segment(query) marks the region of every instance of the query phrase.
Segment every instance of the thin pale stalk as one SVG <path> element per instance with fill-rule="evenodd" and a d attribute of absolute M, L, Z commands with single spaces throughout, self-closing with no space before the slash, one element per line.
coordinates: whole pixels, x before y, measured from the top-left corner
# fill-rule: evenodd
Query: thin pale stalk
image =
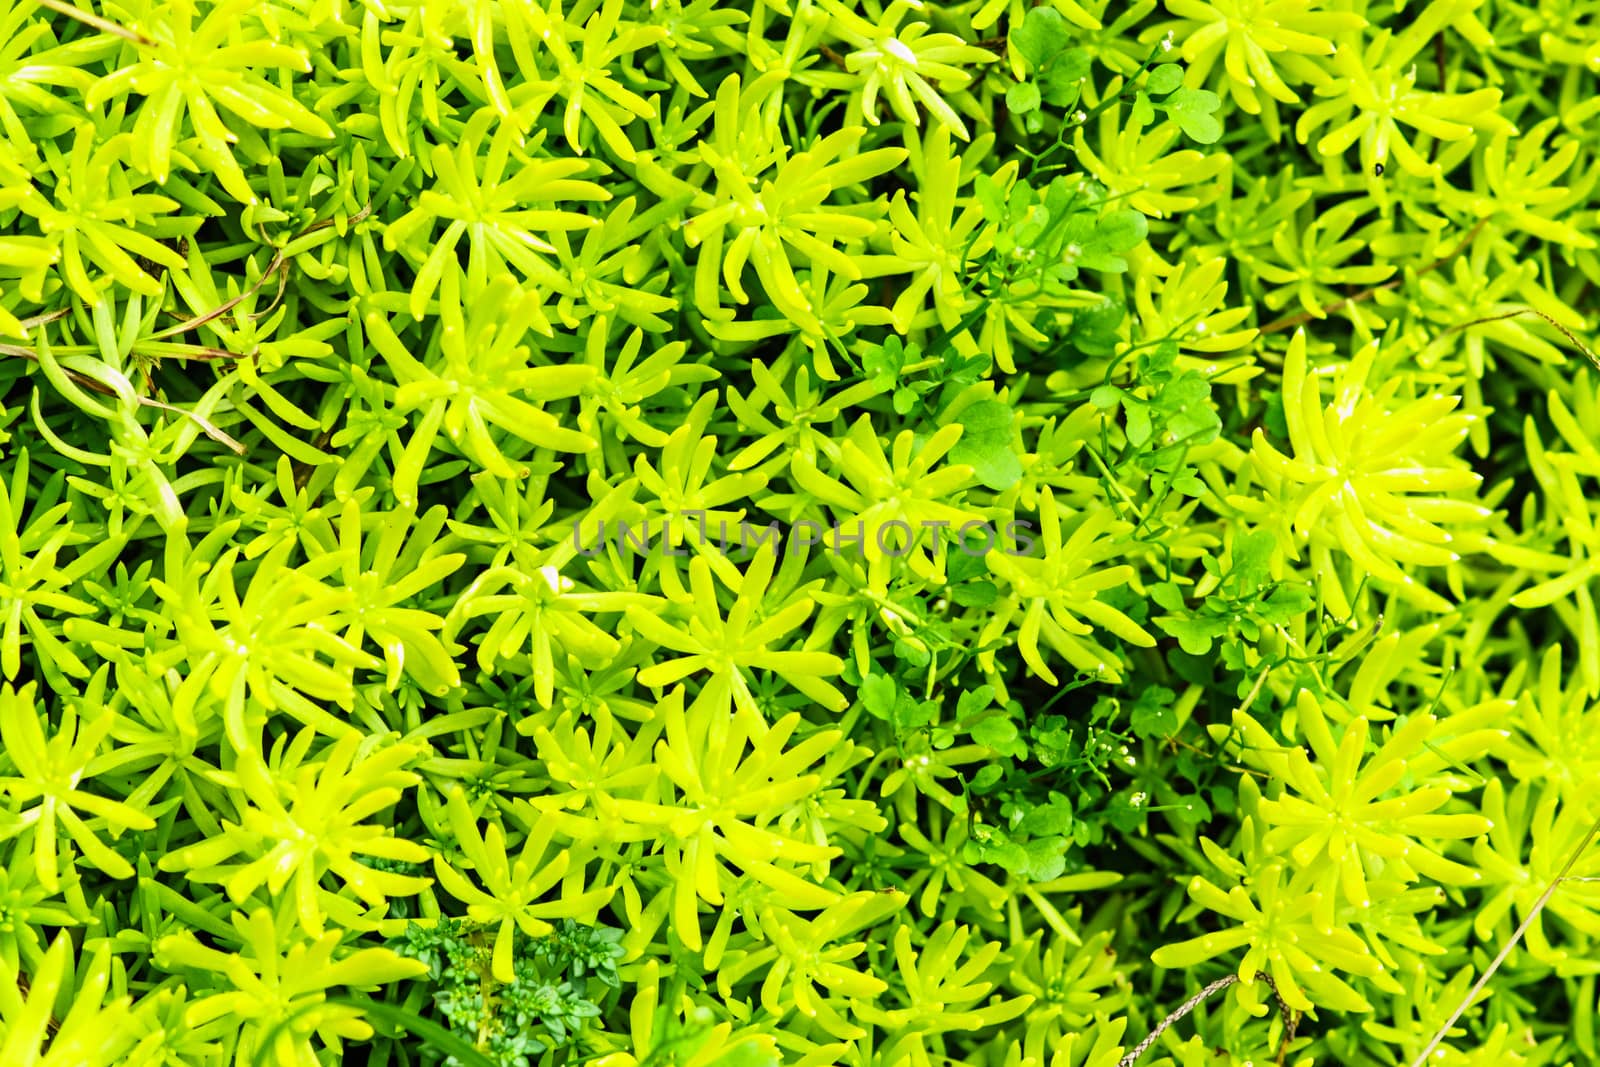
<path fill-rule="evenodd" d="M 1427 1045 L 1411 1063 L 1410 1067 L 1424 1067 L 1450 1030 L 1479 995 L 1522 938 L 1527 930 L 1537 919 L 1556 890 L 1567 879 L 1570 871 L 1600 831 L 1600 819 L 1597 819 L 1578 846 L 1568 858 L 1560 873 L 1552 880 L 1508 940 Z"/>
<path fill-rule="evenodd" d="M 152 46 L 154 41 L 142 34 L 99 16 L 82 10 L 62 0 L 35 0 L 40 6 L 99 30 L 113 35 L 141 46 Z"/>

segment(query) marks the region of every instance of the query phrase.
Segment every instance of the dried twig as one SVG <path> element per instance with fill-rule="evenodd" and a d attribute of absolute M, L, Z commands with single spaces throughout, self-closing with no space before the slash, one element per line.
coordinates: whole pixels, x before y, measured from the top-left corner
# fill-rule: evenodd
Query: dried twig
<path fill-rule="evenodd" d="M 1315 315 L 1307 311 L 1275 320 L 1260 329 L 1259 336 L 1288 329 L 1325 316 L 1345 306 L 1369 300 L 1379 293 L 1397 288 L 1405 282 L 1403 274 L 1381 284 L 1370 287 L 1350 296 L 1325 304 L 1321 309 L 1321 315 Z M 1487 216 L 1478 221 L 1454 250 L 1417 271 L 1419 276 L 1433 272 L 1461 255 L 1471 244 L 1488 220 Z"/>
<path fill-rule="evenodd" d="M 148 397 L 139 396 L 135 397 L 141 405 L 177 414 L 192 420 L 210 438 L 226 447 L 237 455 L 244 456 L 247 450 L 244 445 L 233 438 L 198 414 Z"/>
<path fill-rule="evenodd" d="M 1449 327 L 1440 334 L 1440 338 L 1459 332 L 1474 326 L 1529 314 L 1538 316 L 1558 331 L 1587 358 L 1591 365 L 1600 371 L 1600 358 L 1580 340 L 1566 327 L 1547 313 L 1531 307 L 1522 307 L 1498 314 L 1477 319 Z"/>
<path fill-rule="evenodd" d="M 279 288 L 272 305 L 281 300 L 287 280 L 288 258 L 280 247 L 261 276 L 241 293 L 213 309 L 152 335 L 145 341 L 159 341 L 192 331 L 222 316 L 258 291 L 271 276 L 279 275 Z M 134 397 L 140 405 L 176 414 L 193 421 L 208 437 L 241 456 L 247 451 L 244 445 L 198 414 L 149 397 L 138 395 Z M 210 346 L 188 346 L 183 353 L 167 353 L 171 358 L 205 360 L 239 359 L 238 354 Z M 98 381 L 63 367 L 68 377 L 81 386 L 103 396 L 116 396 L 115 391 Z M 23 331 L 58 320 L 69 314 L 70 309 L 61 309 L 22 320 Z M 28 346 L 0 343 L 0 354 L 38 361 L 38 353 Z M 372 206 L 369 202 L 357 213 L 346 220 L 346 226 L 358 223 L 372 213 Z M 296 235 L 296 239 L 336 224 L 334 220 L 328 219 L 313 225 Z M 54 0 L 39 0 L 42 4 L 56 11 Z"/>
<path fill-rule="evenodd" d="M 70 308 L 65 308 L 52 312 L 43 314 L 20 320 L 20 324 L 24 333 L 36 326 L 43 325 L 56 321 L 70 313 Z"/>
<path fill-rule="evenodd" d="M 1569 878 L 1569 872 L 1600 832 L 1600 819 L 1597 819 L 1568 858 L 1562 869 L 1548 885 L 1508 940 L 1430 1041 L 1411 1063 L 1411 1067 L 1424 1067 L 1450 1030 L 1479 995 L 1522 938 L 1527 930 L 1538 917 L 1558 887 Z"/>
<path fill-rule="evenodd" d="M 142 46 L 152 46 L 155 42 L 149 37 L 92 13 L 83 11 L 62 0 L 35 0 L 40 6 L 80 22 L 84 24 Z"/>
<path fill-rule="evenodd" d="M 152 335 L 148 340 L 161 340 L 197 329 L 222 316 L 258 291 L 268 278 L 279 272 L 285 264 L 280 255 L 275 257 L 265 272 L 257 280 L 239 294 L 207 312 L 193 317 Z M 223 353 L 231 357 L 233 353 Z"/>
<path fill-rule="evenodd" d="M 287 281 L 288 260 L 282 248 L 277 248 L 273 258 L 257 280 L 237 295 L 212 310 L 186 320 L 152 336 L 149 340 L 161 340 L 196 329 L 222 316 L 260 290 L 268 278 L 278 275 L 279 281 L 278 291 L 268 308 L 256 313 L 257 317 L 268 313 L 282 298 Z M 358 212 L 346 219 L 346 225 L 353 225 L 363 220 L 371 214 L 372 206 L 369 202 Z M 332 219 L 327 219 L 308 227 L 293 239 L 299 238 L 329 227 L 335 224 Z"/>
<path fill-rule="evenodd" d="M 246 447 L 203 417 L 195 413 L 139 394 L 133 398 L 142 406 L 158 409 L 180 415 L 194 422 L 208 437 L 241 456 L 246 453 Z M 103 396 L 118 397 L 117 391 L 97 380 L 67 368 L 62 368 L 66 376 L 82 387 Z M 0 343 L 0 355 L 16 356 L 37 362 L 39 358 L 37 352 L 27 347 Z"/>
<path fill-rule="evenodd" d="M 1118 1067 L 1131 1067 L 1167 1029 L 1190 1013 L 1211 996 L 1239 982 L 1238 974 L 1228 974 L 1206 986 L 1168 1015 L 1138 1044 L 1119 1061 Z M 1294 1038 L 1300 1018 L 1299 1013 L 1291 1010 L 1283 999 L 1271 977 L 1263 972 L 1256 976 L 1265 981 L 1272 991 L 1279 1010 L 1285 1022 L 1285 1028 L 1277 1056 L 1277 1063 L 1282 1067 L 1288 1048 Z"/>

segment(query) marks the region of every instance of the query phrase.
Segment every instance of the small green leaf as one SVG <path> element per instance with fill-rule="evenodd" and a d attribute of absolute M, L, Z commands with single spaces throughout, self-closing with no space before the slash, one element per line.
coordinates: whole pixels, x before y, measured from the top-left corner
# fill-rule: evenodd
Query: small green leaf
<path fill-rule="evenodd" d="M 1122 390 L 1115 386 L 1107 384 L 1095 388 L 1090 395 L 1090 401 L 1094 406 L 1103 410 L 1110 410 L 1116 408 L 1122 397 Z"/>
<path fill-rule="evenodd" d="M 989 748 L 999 755 L 1019 759 L 1026 758 L 1028 754 L 1027 744 L 1022 741 L 1015 720 L 1004 714 L 999 714 L 980 721 L 973 729 L 971 735 L 974 742 Z"/>
<path fill-rule="evenodd" d="M 1221 620 L 1165 618 L 1157 620 L 1157 625 L 1171 636 L 1177 638 L 1184 652 L 1198 656 L 1209 652 L 1215 638 L 1226 632 L 1227 624 Z"/>
<path fill-rule="evenodd" d="M 1130 443 L 1136 447 L 1141 447 L 1151 440 L 1153 433 L 1153 426 L 1149 407 L 1146 403 L 1131 400 L 1123 405 L 1127 416 L 1125 432 Z"/>
<path fill-rule="evenodd" d="M 1309 588 L 1304 585 L 1279 585 L 1260 603 L 1257 610 L 1263 620 L 1269 623 L 1286 623 L 1312 610 L 1313 599 Z"/>
<path fill-rule="evenodd" d="M 1022 24 L 1011 31 L 1010 40 L 1024 59 L 1035 70 L 1041 69 L 1055 55 L 1065 49 L 1071 38 L 1071 29 L 1064 16 L 1050 6 L 1039 6 L 1028 9 Z"/>
<path fill-rule="evenodd" d="M 983 608 L 991 606 L 998 598 L 998 589 L 994 584 L 986 581 L 976 581 L 955 586 L 950 592 L 950 600 L 961 607 Z"/>
<path fill-rule="evenodd" d="M 1270 580 L 1270 565 L 1277 546 L 1276 536 L 1269 530 L 1257 529 L 1238 537 L 1234 543 L 1232 553 L 1231 577 L 1241 591 L 1253 592 Z"/>
<path fill-rule="evenodd" d="M 874 673 L 869 675 L 863 680 L 859 690 L 863 704 L 867 711 L 876 718 L 888 719 L 894 710 L 899 697 L 898 685 L 891 675 Z"/>
<path fill-rule="evenodd" d="M 1012 112 L 1020 115 L 1037 110 L 1041 103 L 1041 93 L 1037 83 L 1025 81 L 1011 85 L 1006 94 L 1006 107 Z"/>
<path fill-rule="evenodd" d="M 1067 337 L 1070 344 L 1086 355 L 1104 357 L 1113 355 L 1120 338 L 1118 330 L 1126 315 L 1126 307 L 1120 300 L 1107 298 L 1092 306 L 1075 310 Z"/>
<path fill-rule="evenodd" d="M 1079 47 L 1059 54 L 1048 66 L 1042 76 L 1044 99 L 1055 108 L 1066 108 L 1074 106 L 1081 95 L 1084 81 L 1089 69 L 1089 54 Z"/>
<path fill-rule="evenodd" d="M 990 174 L 982 173 L 973 180 L 973 194 L 988 221 L 995 223 L 1001 223 L 1007 216 L 1007 191 Z"/>
<path fill-rule="evenodd" d="M 1062 797 L 1058 795 L 1051 797 L 1047 803 L 1036 806 L 1024 816 L 1018 828 L 1029 835 L 1039 837 L 1051 837 L 1065 834 L 1069 831 L 1074 820 L 1074 815 L 1071 805 Z"/>
<path fill-rule="evenodd" d="M 938 717 L 938 703 L 931 701 L 916 701 L 907 694 L 901 694 L 890 721 L 899 735 L 910 734 L 932 724 Z"/>
<path fill-rule="evenodd" d="M 1008 746 L 1018 737 L 1016 723 L 1007 716 L 997 715 L 984 720 L 976 725 L 972 731 L 972 737 L 978 743 L 998 750 Z"/>
<path fill-rule="evenodd" d="M 1176 612 L 1182 611 L 1185 606 L 1185 600 L 1177 584 L 1170 582 L 1162 582 L 1150 586 L 1150 596 L 1159 606 L 1166 610 Z"/>
<path fill-rule="evenodd" d="M 979 769 L 969 785 L 976 791 L 985 791 L 998 784 L 1006 771 L 1000 764 L 990 763 Z"/>
<path fill-rule="evenodd" d="M 958 699 L 957 708 L 957 716 L 963 719 L 987 708 L 992 704 L 995 693 L 994 687 L 989 685 L 984 685 L 962 693 Z"/>
<path fill-rule="evenodd" d="M 1150 686 L 1142 692 L 1130 712 L 1130 726 L 1136 735 L 1142 737 L 1168 737 L 1177 731 L 1179 723 L 1173 705 L 1177 696 L 1172 690 L 1162 686 Z"/>
<path fill-rule="evenodd" d="M 1155 111 L 1149 95 L 1143 91 L 1138 91 L 1136 95 L 1130 114 L 1130 125 L 1134 128 L 1142 128 L 1151 124 L 1155 121 Z"/>
<path fill-rule="evenodd" d="M 998 491 L 1008 489 L 1022 478 L 1021 463 L 1013 447 L 1012 425 L 1014 410 L 1009 404 L 995 400 L 985 400 L 965 408 L 956 419 L 964 428 L 963 435 L 949 454 L 952 462 L 973 466 L 977 479 L 988 488 Z"/>
<path fill-rule="evenodd" d="M 1150 71 L 1146 83 L 1147 92 L 1156 96 L 1163 96 L 1183 86 L 1184 76 L 1182 67 L 1176 64 L 1163 64 Z"/>
<path fill-rule="evenodd" d="M 1087 76 L 1091 65 L 1091 54 L 1086 48 L 1076 47 L 1059 53 L 1050 66 L 1050 76 L 1054 79 L 1077 81 Z"/>
<path fill-rule="evenodd" d="M 1025 872 L 1031 880 L 1038 882 L 1049 881 L 1059 877 L 1065 870 L 1065 852 L 1068 842 L 1059 838 L 1040 838 L 1029 842 L 1024 848 L 1026 856 Z"/>
<path fill-rule="evenodd" d="M 1212 91 L 1179 88 L 1160 103 L 1188 137 L 1202 144 L 1213 144 L 1222 136 L 1221 124 L 1214 114 L 1220 106 L 1220 98 Z"/>
<path fill-rule="evenodd" d="M 1130 208 L 1112 210 L 1101 218 L 1096 227 L 1097 235 L 1104 246 L 1115 252 L 1125 252 L 1133 250 L 1146 238 L 1148 231 L 1148 221 L 1143 214 Z"/>

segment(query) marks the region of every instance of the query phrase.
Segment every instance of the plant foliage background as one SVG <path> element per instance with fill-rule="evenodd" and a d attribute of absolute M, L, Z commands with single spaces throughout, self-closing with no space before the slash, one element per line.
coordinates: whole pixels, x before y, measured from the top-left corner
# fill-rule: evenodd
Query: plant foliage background
<path fill-rule="evenodd" d="M 1600 7 L 1586 0 L 1047 0 L 695 0 L 105 0 L 0 0 L 0 1064 L 12 1065 L 488 1064 L 1110 1067 L 1205 983 L 1239 977 L 1145 1052 L 1146 1064 L 1409 1064 L 1523 920 L 1528 933 L 1431 1060 L 1450 1067 L 1594 1063 L 1600 852 L 1584 851 L 1541 911 L 1540 898 L 1600 816 L 1597 379 L 1585 359 L 1600 273 Z M 648 550 L 616 541 L 618 524 L 655 531 Z"/>

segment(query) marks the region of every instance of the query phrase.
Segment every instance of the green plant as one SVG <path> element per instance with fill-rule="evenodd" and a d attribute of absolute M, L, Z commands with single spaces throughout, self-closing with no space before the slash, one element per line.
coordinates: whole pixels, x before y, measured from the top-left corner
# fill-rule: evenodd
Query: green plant
<path fill-rule="evenodd" d="M 751 0 L 428 0 L 424 3 L 0 0 L 0 1062 L 58 1067 L 934 1067 L 1207 1067 L 1251 1063 L 1568 1065 L 1596 1061 L 1593 703 L 1600 690 L 1596 438 L 1597 6 L 1590 0 L 1163 0 Z"/>

